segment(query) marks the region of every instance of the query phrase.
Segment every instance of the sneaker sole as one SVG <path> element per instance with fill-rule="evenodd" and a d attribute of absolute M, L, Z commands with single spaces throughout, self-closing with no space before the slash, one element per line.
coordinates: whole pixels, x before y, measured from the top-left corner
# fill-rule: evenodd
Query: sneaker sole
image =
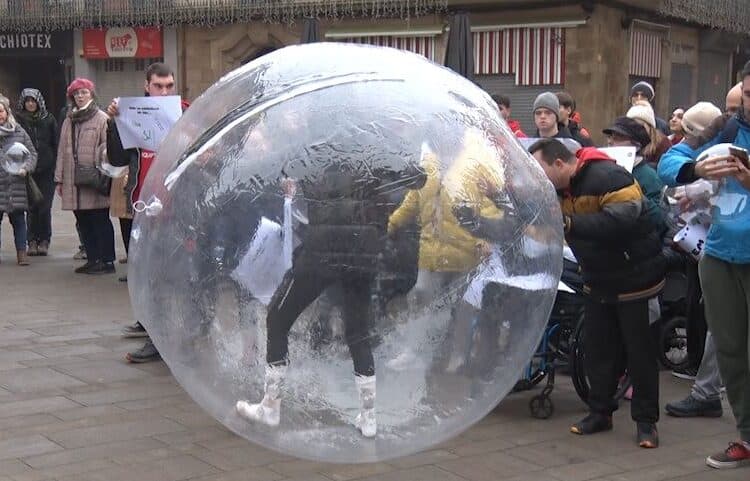
<path fill-rule="evenodd" d="M 745 460 L 741 461 L 723 462 L 717 461 L 709 457 L 706 460 L 707 466 L 717 469 L 733 469 L 742 467 L 746 466 L 750 466 L 750 459 Z"/>
<path fill-rule="evenodd" d="M 131 363 L 146 363 L 160 361 L 162 356 L 158 355 L 147 358 L 137 358 L 131 357 L 128 353 L 126 356 L 126 360 Z"/>
<path fill-rule="evenodd" d="M 144 338 L 149 337 L 148 333 L 145 331 L 141 331 L 143 332 L 129 332 L 127 333 L 123 332 L 121 336 L 124 338 Z"/>
<path fill-rule="evenodd" d="M 672 410 L 668 407 L 664 410 L 669 416 L 680 418 L 692 418 L 699 417 L 714 418 L 718 418 L 723 416 L 723 410 L 719 411 L 701 411 L 697 413 L 684 412 L 680 411 Z"/>

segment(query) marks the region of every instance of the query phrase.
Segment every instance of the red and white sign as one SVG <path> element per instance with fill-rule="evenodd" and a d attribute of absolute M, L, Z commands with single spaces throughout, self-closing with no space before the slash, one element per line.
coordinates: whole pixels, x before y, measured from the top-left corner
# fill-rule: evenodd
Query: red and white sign
<path fill-rule="evenodd" d="M 106 29 L 87 29 L 83 31 L 83 57 L 90 59 L 123 58 L 154 58 L 163 56 L 163 49 L 162 30 L 153 27 L 141 28 L 119 27 Z"/>

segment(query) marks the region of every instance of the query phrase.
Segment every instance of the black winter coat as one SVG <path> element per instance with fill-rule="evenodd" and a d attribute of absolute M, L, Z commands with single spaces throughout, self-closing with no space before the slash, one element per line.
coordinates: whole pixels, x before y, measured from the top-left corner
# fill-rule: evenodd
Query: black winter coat
<path fill-rule="evenodd" d="M 56 160 L 58 148 L 58 127 L 56 119 L 49 113 L 44 113 L 47 115 L 33 117 L 25 111 L 20 113 L 16 117 L 17 121 L 29 136 L 37 152 L 38 156 L 37 164 L 34 174 L 39 175 L 53 175 L 56 165 Z"/>

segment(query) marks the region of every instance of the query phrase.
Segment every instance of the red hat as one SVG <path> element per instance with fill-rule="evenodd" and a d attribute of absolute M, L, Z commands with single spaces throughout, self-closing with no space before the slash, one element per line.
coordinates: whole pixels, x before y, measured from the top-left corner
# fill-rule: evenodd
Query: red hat
<path fill-rule="evenodd" d="M 82 89 L 86 89 L 90 90 L 93 94 L 95 91 L 95 84 L 91 81 L 85 78 L 75 78 L 68 87 L 66 93 L 68 97 L 72 98 L 73 94 L 78 90 Z"/>

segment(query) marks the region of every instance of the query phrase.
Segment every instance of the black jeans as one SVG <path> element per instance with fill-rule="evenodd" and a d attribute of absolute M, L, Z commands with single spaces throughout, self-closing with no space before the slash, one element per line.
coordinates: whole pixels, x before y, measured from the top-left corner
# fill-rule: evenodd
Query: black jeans
<path fill-rule="evenodd" d="M 339 283 L 343 292 L 341 309 L 345 330 L 346 341 L 352 357 L 355 373 L 362 376 L 371 376 L 375 374 L 369 331 L 373 279 L 357 275 L 343 276 L 321 271 L 314 272 L 306 269 L 292 269 L 287 274 L 272 299 L 268 308 L 267 325 L 267 362 L 272 365 L 282 364 L 287 362 L 289 332 L 300 314 L 329 286 Z"/>
<path fill-rule="evenodd" d="M 687 265 L 686 320 L 687 350 L 689 362 L 690 366 L 696 369 L 700 366 L 702 360 L 708 328 L 702 301 L 702 290 L 698 273 L 698 264 L 690 260 Z"/>
<path fill-rule="evenodd" d="M 584 342 L 585 368 L 590 383 L 589 406 L 592 412 L 609 416 L 619 407 L 614 397 L 625 358 L 628 372 L 633 383 L 633 397 L 631 403 L 631 416 L 634 421 L 654 423 L 659 419 L 659 389 L 658 368 L 656 354 L 649 328 L 648 302 L 646 299 L 614 304 L 601 304 L 588 299 L 585 301 Z"/>
<path fill-rule="evenodd" d="M 78 222 L 82 242 L 86 251 L 88 262 L 93 263 L 98 261 L 107 262 L 113 262 L 115 258 L 114 235 L 113 227 L 109 215 L 109 209 L 74 210 L 74 213 Z"/>
<path fill-rule="evenodd" d="M 32 174 L 33 178 L 43 195 L 43 202 L 39 205 L 31 207 L 28 213 L 28 240 L 31 242 L 40 242 L 44 241 L 49 242 L 51 239 L 51 212 L 55 191 L 54 172 L 48 173 Z"/>
<path fill-rule="evenodd" d="M 131 236 L 132 226 L 133 220 L 129 218 L 119 218 L 120 230 L 122 239 L 126 253 L 127 255 L 129 251 L 129 241 Z"/>

